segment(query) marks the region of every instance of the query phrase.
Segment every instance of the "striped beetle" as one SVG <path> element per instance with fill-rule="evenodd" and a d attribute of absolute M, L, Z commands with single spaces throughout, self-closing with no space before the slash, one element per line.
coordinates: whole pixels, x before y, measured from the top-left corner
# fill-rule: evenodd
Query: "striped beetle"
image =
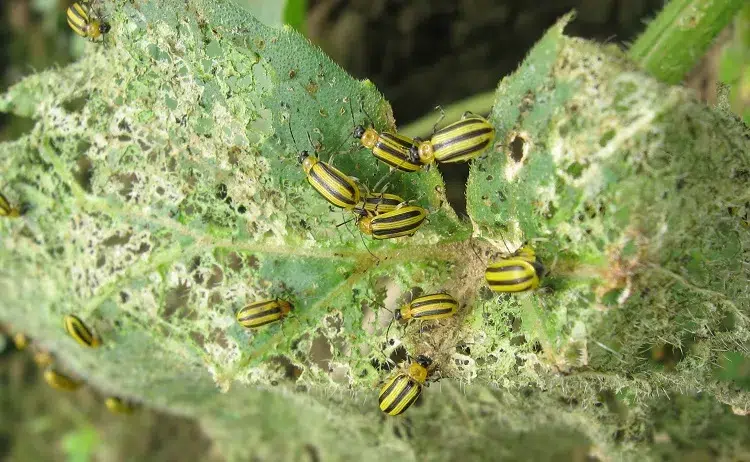
<path fill-rule="evenodd" d="M 399 196 L 394 194 L 380 193 L 367 193 L 362 201 L 353 211 L 360 216 L 374 216 L 396 210 L 400 205 L 406 202 Z"/>
<path fill-rule="evenodd" d="M 362 146 L 370 150 L 375 157 L 390 166 L 396 169 L 407 172 L 413 172 L 418 171 L 422 168 L 422 164 L 413 160 L 410 154 L 411 150 L 415 148 L 415 140 L 403 135 L 386 132 L 377 132 L 373 127 L 367 128 L 361 125 L 356 125 L 353 133 L 354 137 L 360 140 Z"/>
<path fill-rule="evenodd" d="M 117 414 L 130 414 L 134 411 L 137 406 L 131 402 L 115 396 L 111 396 L 106 398 L 105 405 L 110 412 Z"/>
<path fill-rule="evenodd" d="M 279 299 L 267 299 L 265 300 L 257 301 L 249 304 L 237 312 L 236 318 L 240 325 L 247 328 L 257 328 L 282 319 L 291 311 L 292 306 L 289 302 Z"/>
<path fill-rule="evenodd" d="M 354 113 L 350 102 L 349 101 L 352 120 L 354 125 L 353 136 L 360 141 L 361 145 L 372 152 L 375 157 L 393 168 L 407 172 L 413 172 L 418 171 L 423 167 L 420 163 L 412 159 L 410 153 L 412 148 L 416 148 L 416 143 L 414 139 L 396 133 L 386 132 L 379 132 L 374 128 L 374 124 L 369 116 L 364 110 L 364 106 L 361 102 L 361 109 L 370 121 L 370 127 L 366 128 L 362 125 L 358 124 L 354 121 Z"/>
<path fill-rule="evenodd" d="M 64 315 L 63 322 L 65 331 L 78 343 L 83 346 L 91 348 L 96 348 L 100 346 L 101 342 L 98 337 L 91 332 L 91 331 L 80 318 L 72 314 Z"/>
<path fill-rule="evenodd" d="M 417 206 L 403 206 L 388 212 L 378 214 L 374 216 L 365 216 L 357 219 L 357 223 L 360 230 L 363 234 L 369 235 L 374 239 L 388 239 L 403 236 L 412 236 L 424 222 L 427 217 L 427 212 L 424 208 Z"/>
<path fill-rule="evenodd" d="M 56 389 L 64 391 L 75 391 L 83 384 L 79 381 L 63 374 L 57 370 L 52 365 L 44 371 L 43 376 L 48 385 Z"/>
<path fill-rule="evenodd" d="M 407 373 L 400 373 L 391 378 L 381 389 L 379 396 L 379 406 L 382 411 L 387 414 L 393 416 L 399 415 L 408 409 L 417 399 L 421 393 L 424 384 L 428 376 L 428 369 L 432 363 L 431 359 L 420 354 L 409 367 Z"/>
<path fill-rule="evenodd" d="M 500 259 L 499 261 L 489 264 L 485 271 L 485 279 L 491 290 L 497 292 L 506 293 L 519 292 L 536 289 L 538 287 L 545 270 L 543 265 L 536 257 L 534 248 L 525 243 L 522 247 L 508 257 Z"/>
<path fill-rule="evenodd" d="M 329 203 L 336 207 L 342 208 L 346 210 L 352 210 L 360 201 L 361 192 L 354 180 L 339 170 L 311 155 L 306 151 L 301 151 L 299 158 L 309 182 L 317 192 L 321 194 Z"/>
<path fill-rule="evenodd" d="M 361 194 L 359 188 L 353 179 L 334 167 L 328 163 L 320 161 L 315 155 L 311 155 L 307 150 L 300 150 L 298 148 L 298 161 L 302 166 L 308 181 L 314 189 L 332 205 L 347 210 L 351 210 L 355 208 L 360 201 Z M 289 125 L 289 131 L 296 148 L 297 144 L 293 134 L 290 120 Z M 308 139 L 311 145 L 314 145 L 308 132 Z"/>
<path fill-rule="evenodd" d="M 20 216 L 21 213 L 19 209 L 11 205 L 7 198 L 0 192 L 0 217 L 7 217 L 12 218 Z"/>
<path fill-rule="evenodd" d="M 424 165 L 429 165 L 433 163 L 451 163 L 468 161 L 476 157 L 489 146 L 494 138 L 495 132 L 494 127 L 483 117 L 466 112 L 460 120 L 433 132 L 429 140 L 415 139 L 416 143 L 410 150 L 409 157 L 412 162 L 418 162 Z"/>
<path fill-rule="evenodd" d="M 458 300 L 446 293 L 436 293 L 438 294 L 423 295 L 415 298 L 408 304 L 402 307 L 393 314 L 396 321 L 403 319 L 407 321 L 411 319 L 430 320 L 447 318 L 453 316 L 456 312 L 459 306 Z"/>
<path fill-rule="evenodd" d="M 78 35 L 91 40 L 95 40 L 110 31 L 110 25 L 102 21 L 98 18 L 93 18 L 90 7 L 85 3 L 74 2 L 67 10 L 67 21 L 72 30 Z"/>

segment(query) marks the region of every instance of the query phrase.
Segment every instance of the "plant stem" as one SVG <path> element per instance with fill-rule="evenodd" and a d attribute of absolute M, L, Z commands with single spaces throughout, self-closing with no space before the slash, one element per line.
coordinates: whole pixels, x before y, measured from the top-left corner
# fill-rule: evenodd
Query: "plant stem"
<path fill-rule="evenodd" d="M 630 48 L 629 55 L 643 68 L 662 81 L 673 84 L 679 83 L 696 64 L 716 37 L 731 21 L 747 0 L 671 0 L 657 17 L 653 20 Z"/>

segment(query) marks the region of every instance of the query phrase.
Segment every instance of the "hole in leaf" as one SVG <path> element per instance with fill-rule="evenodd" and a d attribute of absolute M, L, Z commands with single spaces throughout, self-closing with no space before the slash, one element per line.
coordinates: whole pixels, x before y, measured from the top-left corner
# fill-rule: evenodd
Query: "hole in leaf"
<path fill-rule="evenodd" d="M 106 247 L 110 247 L 121 246 L 127 244 L 132 236 L 131 232 L 127 232 L 122 234 L 118 233 L 114 234 L 102 241 L 101 245 Z"/>
<path fill-rule="evenodd" d="M 576 179 L 580 178 L 586 167 L 585 165 L 579 162 L 573 162 L 567 167 L 566 171 L 572 178 Z"/>
<path fill-rule="evenodd" d="M 244 263 L 242 257 L 236 252 L 232 251 L 223 258 L 224 262 L 229 269 L 235 272 L 239 272 L 243 269 Z"/>
<path fill-rule="evenodd" d="M 349 382 L 349 368 L 344 366 L 333 366 L 329 375 L 332 381 L 339 384 L 345 384 Z"/>
<path fill-rule="evenodd" d="M 198 332 L 190 332 L 189 336 L 194 343 L 196 345 L 200 348 L 203 348 L 205 344 L 205 337 L 202 333 Z"/>
<path fill-rule="evenodd" d="M 216 194 L 217 199 L 222 200 L 226 198 L 228 193 L 228 189 L 226 185 L 222 183 L 218 185 L 217 189 Z"/>
<path fill-rule="evenodd" d="M 719 324 L 718 330 L 721 331 L 728 332 L 734 330 L 737 320 L 734 314 L 730 312 L 724 316 Z"/>
<path fill-rule="evenodd" d="M 76 112 L 80 112 L 84 107 L 88 99 L 85 95 L 80 97 L 71 99 L 63 102 L 62 106 L 66 111 L 71 113 Z"/>
<path fill-rule="evenodd" d="M 673 370 L 677 364 L 682 360 L 684 356 L 683 352 L 679 347 L 669 344 L 663 343 L 665 344 L 653 344 L 649 349 L 650 357 L 652 361 L 663 366 L 665 370 Z"/>
<path fill-rule="evenodd" d="M 445 181 L 445 194 L 449 204 L 460 218 L 464 219 L 468 218 L 466 200 L 466 188 L 469 172 L 469 163 L 453 163 L 449 164 L 438 165 L 439 170 Z"/>
<path fill-rule="evenodd" d="M 129 195 L 131 194 L 134 188 L 134 184 L 138 183 L 138 177 L 134 172 L 129 174 L 117 174 L 112 177 L 113 182 L 119 183 L 120 187 L 118 192 L 121 197 L 125 200 L 127 200 Z"/>
<path fill-rule="evenodd" d="M 169 290 L 166 295 L 164 306 L 164 317 L 167 318 L 171 317 L 178 309 L 186 306 L 189 299 L 190 291 L 186 281 L 181 281 L 178 286 Z"/>
<path fill-rule="evenodd" d="M 205 284 L 207 288 L 213 288 L 221 285 L 223 278 L 223 271 L 220 266 L 214 264 L 210 275 L 207 279 Z"/>
<path fill-rule="evenodd" d="M 308 455 L 308 459 L 306 459 L 310 462 L 320 462 L 320 458 L 318 449 L 314 446 L 313 445 L 308 443 L 304 445 L 304 448 Z"/>
<path fill-rule="evenodd" d="M 547 210 L 544 216 L 546 219 L 550 219 L 554 217 L 558 209 L 557 208 L 552 202 L 548 203 Z"/>
<path fill-rule="evenodd" d="M 25 135 L 33 129 L 35 122 L 32 118 L 23 117 L 10 114 L 0 114 L 0 127 L 3 127 L 0 131 L 0 141 L 11 141 L 19 138 Z"/>
<path fill-rule="evenodd" d="M 392 361 L 397 364 L 402 363 L 408 359 L 408 352 L 404 346 L 400 346 L 394 350 L 391 354 L 389 358 Z"/>
<path fill-rule="evenodd" d="M 525 151 L 525 147 L 526 141 L 521 135 L 517 135 L 511 140 L 510 147 L 510 156 L 512 160 L 516 162 L 520 162 L 524 159 Z"/>
<path fill-rule="evenodd" d="M 330 362 L 332 358 L 332 346 L 328 339 L 322 333 L 318 332 L 318 335 L 313 340 L 308 355 L 309 360 L 323 370 L 328 371 L 330 367 Z"/>
<path fill-rule="evenodd" d="M 417 286 L 412 287 L 403 294 L 402 300 L 403 304 L 409 304 L 413 300 L 418 297 L 424 294 L 424 290 Z"/>
<path fill-rule="evenodd" d="M 291 360 L 284 356 L 277 356 L 269 359 L 269 363 L 276 365 L 283 373 L 285 379 L 295 381 L 302 375 L 303 369 L 295 365 Z"/>
<path fill-rule="evenodd" d="M 73 173 L 74 178 L 84 191 L 91 193 L 92 191 L 91 181 L 93 174 L 93 165 L 89 157 L 82 155 L 77 159 L 77 169 Z"/>

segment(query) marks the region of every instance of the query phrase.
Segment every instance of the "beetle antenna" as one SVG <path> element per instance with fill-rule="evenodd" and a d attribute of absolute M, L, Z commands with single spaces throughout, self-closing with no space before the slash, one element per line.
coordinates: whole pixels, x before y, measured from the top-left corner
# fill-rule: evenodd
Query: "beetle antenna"
<path fill-rule="evenodd" d="M 380 260 L 373 252 L 371 252 L 364 239 L 363 235 L 361 231 L 359 231 L 359 234 L 362 242 L 365 248 L 372 257 L 376 259 L 377 263 L 375 264 L 379 264 Z M 336 226 L 338 227 L 347 223 L 348 223 L 357 218 L 358 217 L 356 217 L 338 225 Z M 354 234 L 351 229 L 347 227 L 346 229 L 351 233 L 354 238 Z"/>
<path fill-rule="evenodd" d="M 441 105 L 435 106 L 435 110 L 439 110 L 440 111 L 440 115 L 438 119 L 435 123 L 433 127 L 432 135 L 429 136 L 431 137 L 436 133 L 438 129 L 438 126 L 442 121 L 445 117 L 445 112 Z"/>
<path fill-rule="evenodd" d="M 307 132 L 307 137 L 310 144 L 312 148 L 313 152 L 317 152 L 317 150 L 315 145 L 313 141 L 309 132 Z"/>
<path fill-rule="evenodd" d="M 365 115 L 369 121 L 371 126 L 372 126 L 374 129 L 375 125 L 373 120 L 365 110 L 364 107 L 364 103 L 363 99 L 360 99 L 360 108 L 361 110 Z"/>
<path fill-rule="evenodd" d="M 356 219 L 356 217 L 354 217 L 347 220 L 335 226 L 337 227 L 337 228 L 346 224 Z"/>
<path fill-rule="evenodd" d="M 386 333 L 386 343 L 389 343 L 390 339 L 389 335 L 390 329 L 394 322 L 395 322 L 395 318 L 393 318 L 389 324 Z"/>
<path fill-rule="evenodd" d="M 292 138 L 295 149 L 296 149 L 298 158 L 298 162 L 302 162 L 304 150 L 300 150 L 299 147 L 296 142 L 296 138 L 294 137 L 293 132 L 291 125 L 291 113 L 288 120 L 288 126 L 291 138 Z"/>
<path fill-rule="evenodd" d="M 291 127 L 291 123 L 290 120 L 288 126 L 290 133 L 290 135 L 292 139 L 295 146 L 295 150 L 296 148 L 298 152 L 299 150 L 299 149 L 297 145 L 296 140 L 293 134 L 293 132 Z"/>
<path fill-rule="evenodd" d="M 375 264 L 379 264 L 380 260 L 376 255 L 371 252 L 366 243 L 363 236 L 362 232 L 360 230 L 359 234 L 362 242 L 365 248 L 372 257 L 376 259 L 377 263 Z"/>
<path fill-rule="evenodd" d="M 337 147 L 330 151 L 331 153 L 328 160 L 329 165 L 333 165 L 332 164 L 334 158 L 339 152 L 344 144 L 346 144 L 348 140 L 346 136 L 344 137 L 343 137 L 342 141 Z"/>
<path fill-rule="evenodd" d="M 353 111 L 354 113 L 353 108 L 351 100 L 353 98 L 349 97 L 349 102 L 351 119 L 352 119 L 353 126 L 355 126 L 357 125 L 354 118 Z"/>
<path fill-rule="evenodd" d="M 512 254 L 512 252 L 511 252 L 507 242 L 505 239 L 503 234 L 501 233 L 503 232 L 498 231 L 505 246 L 508 253 L 508 254 Z"/>

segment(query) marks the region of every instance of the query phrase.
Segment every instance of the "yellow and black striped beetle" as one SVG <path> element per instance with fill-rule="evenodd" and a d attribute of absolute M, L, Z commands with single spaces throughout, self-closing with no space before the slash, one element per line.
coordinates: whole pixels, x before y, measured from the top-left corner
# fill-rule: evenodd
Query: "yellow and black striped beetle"
<path fill-rule="evenodd" d="M 16 349 L 20 351 L 26 349 L 30 343 L 29 339 L 27 335 L 21 332 L 17 332 L 12 336 L 13 343 Z"/>
<path fill-rule="evenodd" d="M 354 213 L 363 216 L 374 216 L 396 210 L 400 205 L 406 202 L 399 196 L 394 194 L 380 193 L 367 193 L 362 201 L 354 208 Z"/>
<path fill-rule="evenodd" d="M 538 271 L 540 274 L 544 272 L 544 268 L 543 267 L 536 257 L 536 253 L 534 249 L 531 245 L 525 243 L 515 252 L 511 256 L 525 260 L 530 263 L 539 265 Z"/>
<path fill-rule="evenodd" d="M 67 10 L 67 21 L 72 30 L 78 35 L 82 37 L 91 39 L 93 41 L 110 31 L 110 25 L 98 18 L 93 17 L 91 10 L 87 4 L 76 2 L 71 5 Z"/>
<path fill-rule="evenodd" d="M 535 289 L 539 286 L 540 280 L 544 273 L 544 267 L 541 262 L 537 260 L 533 247 L 526 244 L 510 256 L 488 265 L 485 272 L 485 279 L 491 290 L 503 293 L 521 292 Z"/>
<path fill-rule="evenodd" d="M 279 299 L 268 299 L 255 302 L 247 305 L 237 312 L 236 318 L 240 325 L 247 328 L 257 328 L 282 319 L 292 310 L 292 306 L 289 302 Z"/>
<path fill-rule="evenodd" d="M 382 411 L 387 414 L 393 416 L 399 415 L 408 409 L 417 399 L 421 393 L 424 384 L 428 376 L 428 369 L 432 363 L 432 359 L 420 354 L 410 366 L 407 373 L 400 373 L 391 378 L 381 389 L 379 396 L 379 406 Z"/>
<path fill-rule="evenodd" d="M 369 235 L 374 239 L 380 240 L 413 235 L 424 222 L 427 216 L 427 212 L 424 208 L 417 206 L 405 206 L 395 209 L 389 212 L 378 214 L 374 216 L 366 216 L 358 218 L 357 223 L 360 230 L 363 234 Z"/>
<path fill-rule="evenodd" d="M 12 218 L 19 217 L 21 213 L 19 209 L 11 205 L 10 201 L 0 192 L 0 217 L 7 217 Z"/>
<path fill-rule="evenodd" d="M 105 398 L 105 405 L 108 410 L 113 413 L 118 414 L 129 414 L 133 413 L 137 406 L 131 402 L 115 396 Z"/>
<path fill-rule="evenodd" d="M 334 167 L 326 163 L 321 161 L 315 156 L 310 154 L 306 151 L 301 151 L 299 155 L 299 160 L 302 165 L 308 181 L 318 193 L 319 193 L 331 204 L 337 207 L 347 210 L 352 210 L 360 201 L 361 194 L 359 188 L 353 179 Z"/>
<path fill-rule="evenodd" d="M 370 121 L 370 127 L 366 128 L 362 125 L 355 123 L 353 110 L 350 101 L 350 108 L 352 119 L 354 125 L 353 136 L 360 141 L 361 145 L 372 152 L 375 157 L 390 166 L 396 169 L 407 172 L 412 172 L 419 171 L 423 166 L 417 161 L 411 159 L 410 151 L 417 146 L 415 140 L 409 137 L 395 133 L 387 132 L 379 132 L 374 128 L 374 124 Z M 361 111 L 370 119 L 366 113 L 362 104 Z"/>
<path fill-rule="evenodd" d="M 367 128 L 361 125 L 356 125 L 353 132 L 354 137 L 360 140 L 362 146 L 370 150 L 375 157 L 390 166 L 396 169 L 407 172 L 413 172 L 418 171 L 422 168 L 422 164 L 413 160 L 410 154 L 411 150 L 416 148 L 415 140 L 403 135 L 386 132 L 377 132 L 373 127 Z"/>
<path fill-rule="evenodd" d="M 52 366 L 49 366 L 44 372 L 43 376 L 48 385 L 56 389 L 64 391 L 75 391 L 81 386 L 81 382 L 63 374 L 58 371 Z"/>
<path fill-rule="evenodd" d="M 63 322 L 65 331 L 78 343 L 83 346 L 91 348 L 96 348 L 100 346 L 101 342 L 97 336 L 91 332 L 91 331 L 80 318 L 72 314 L 64 315 Z"/>
<path fill-rule="evenodd" d="M 459 306 L 458 300 L 446 293 L 439 293 L 437 294 L 423 295 L 415 298 L 408 304 L 402 307 L 394 313 L 395 320 L 408 320 L 412 319 L 429 320 L 441 319 L 451 317 L 455 314 Z"/>
<path fill-rule="evenodd" d="M 452 163 L 468 161 L 478 156 L 489 146 L 494 138 L 495 132 L 494 127 L 483 117 L 466 112 L 460 120 L 434 132 L 428 140 L 415 139 L 415 146 L 410 149 L 410 161 L 428 165 L 434 162 L 441 163 Z"/>
<path fill-rule="evenodd" d="M 355 208 L 360 201 L 361 195 L 360 190 L 354 179 L 327 163 L 319 160 L 317 156 L 311 154 L 306 150 L 298 150 L 298 161 L 302 166 L 308 181 L 314 189 L 332 205 L 347 210 L 351 210 Z M 289 131 L 296 148 L 297 144 L 293 134 L 290 121 Z M 308 139 L 313 146 L 312 140 L 308 132 Z"/>

